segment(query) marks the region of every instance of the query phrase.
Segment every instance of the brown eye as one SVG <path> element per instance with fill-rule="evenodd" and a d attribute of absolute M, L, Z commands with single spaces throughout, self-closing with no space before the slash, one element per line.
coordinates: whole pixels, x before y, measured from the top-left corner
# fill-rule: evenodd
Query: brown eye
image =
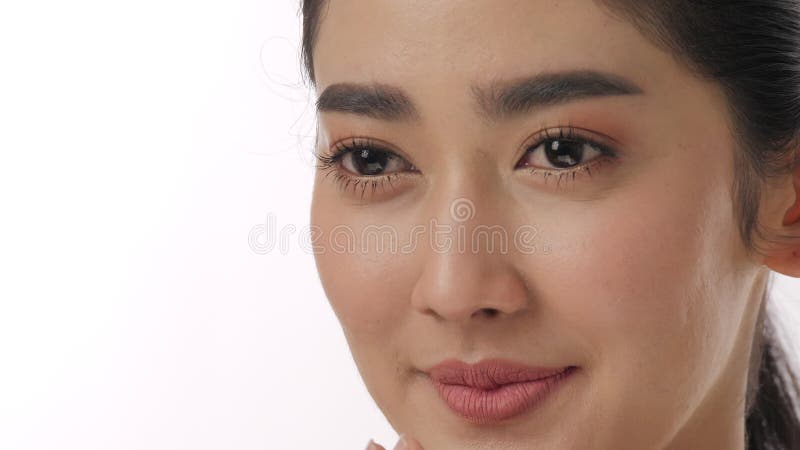
<path fill-rule="evenodd" d="M 408 163 L 401 157 L 390 152 L 374 148 L 366 147 L 346 150 L 341 159 L 342 166 L 347 170 L 359 176 L 377 176 L 404 170 L 413 169 L 413 166 Z"/>
<path fill-rule="evenodd" d="M 407 187 L 411 186 L 419 171 L 416 167 L 405 158 L 394 151 L 386 148 L 369 138 L 350 138 L 349 140 L 337 143 L 330 154 L 313 153 L 318 161 L 316 166 L 327 178 L 329 174 L 344 194 L 360 194 L 360 201 L 375 201 L 384 200 L 392 197 L 378 194 L 399 194 Z"/>
<path fill-rule="evenodd" d="M 533 145 L 529 146 L 520 160 L 516 165 L 514 169 L 524 169 L 535 175 L 540 175 L 546 183 L 551 177 L 555 179 L 557 187 L 564 181 L 569 182 L 575 180 L 576 176 L 584 174 L 591 176 L 598 169 L 607 162 L 617 161 L 618 157 L 616 150 L 609 146 L 599 142 L 605 142 L 611 138 L 600 138 L 597 142 L 594 138 L 582 137 L 584 131 L 579 132 L 577 128 L 570 126 L 558 129 L 553 136 L 549 131 L 544 132 L 544 136 L 535 140 Z"/>
<path fill-rule="evenodd" d="M 546 139 L 536 146 L 529 149 L 526 153 L 518 167 L 528 167 L 532 166 L 545 169 L 553 168 L 558 169 L 571 169 L 604 154 L 604 152 L 601 148 L 590 143 L 579 140 L 568 140 L 567 139 Z"/>

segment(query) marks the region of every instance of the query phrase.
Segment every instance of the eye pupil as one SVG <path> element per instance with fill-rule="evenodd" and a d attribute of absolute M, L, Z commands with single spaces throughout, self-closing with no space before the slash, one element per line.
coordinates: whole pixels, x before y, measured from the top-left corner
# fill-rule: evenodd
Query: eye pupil
<path fill-rule="evenodd" d="M 551 140 L 546 143 L 545 148 L 545 154 L 549 162 L 554 166 L 560 168 L 569 168 L 576 165 L 583 158 L 584 146 L 579 142 L 560 140 Z"/>
<path fill-rule="evenodd" d="M 386 152 L 377 151 L 369 149 L 363 149 L 354 153 L 354 166 L 361 174 L 368 175 L 375 175 L 380 173 L 385 170 L 389 156 Z"/>

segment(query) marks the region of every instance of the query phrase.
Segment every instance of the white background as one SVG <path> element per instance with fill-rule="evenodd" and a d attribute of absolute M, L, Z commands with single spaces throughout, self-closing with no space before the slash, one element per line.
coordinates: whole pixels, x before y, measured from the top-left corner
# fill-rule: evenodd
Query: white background
<path fill-rule="evenodd" d="M 396 437 L 363 387 L 338 324 L 323 294 L 311 255 L 298 239 L 307 225 L 313 171 L 307 154 L 313 139 L 312 93 L 300 82 L 298 2 L 292 0 L 214 1 L 145 0 L 127 1 L 3 1 L 0 14 L 0 449 L 363 449 L 370 437 L 392 446 Z M 286 248 L 254 253 L 247 239 L 254 227 L 266 225 L 271 215 L 274 231 L 290 232 Z M 800 288 L 779 276 L 777 289 L 800 302 Z"/>

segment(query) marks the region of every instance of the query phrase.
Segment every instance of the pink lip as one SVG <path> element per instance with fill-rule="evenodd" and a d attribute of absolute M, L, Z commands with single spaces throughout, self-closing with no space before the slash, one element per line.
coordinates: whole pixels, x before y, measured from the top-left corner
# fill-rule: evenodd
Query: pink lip
<path fill-rule="evenodd" d="M 500 359 L 485 360 L 473 365 L 454 359 L 449 359 L 431 368 L 428 373 L 440 397 L 454 412 L 471 422 L 478 424 L 487 424 L 508 419 L 526 412 L 542 402 L 556 387 L 561 385 L 578 367 L 570 366 L 558 368 L 538 368 Z"/>

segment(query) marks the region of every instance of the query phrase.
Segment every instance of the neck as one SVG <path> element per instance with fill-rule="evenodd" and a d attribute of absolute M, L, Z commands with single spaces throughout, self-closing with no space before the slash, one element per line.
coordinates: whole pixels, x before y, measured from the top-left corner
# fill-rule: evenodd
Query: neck
<path fill-rule="evenodd" d="M 747 403 L 746 394 L 755 388 L 760 360 L 759 350 L 762 318 L 765 310 L 769 271 L 758 272 L 753 280 L 751 289 L 744 313 L 738 327 L 738 333 L 732 350 L 726 362 L 712 388 L 684 426 L 664 450 L 694 449 L 723 450 L 746 450 L 745 427 L 745 419 Z"/>

